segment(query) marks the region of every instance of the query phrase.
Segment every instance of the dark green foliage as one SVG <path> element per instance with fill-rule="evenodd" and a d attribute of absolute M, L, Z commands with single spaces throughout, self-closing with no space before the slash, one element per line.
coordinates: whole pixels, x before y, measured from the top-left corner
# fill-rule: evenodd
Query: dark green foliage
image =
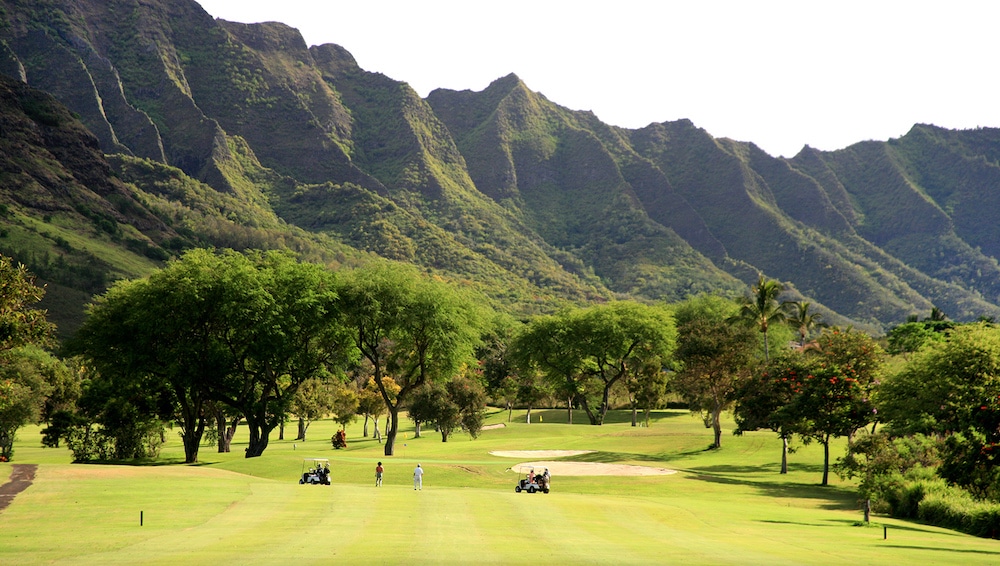
<path fill-rule="evenodd" d="M 890 429 L 895 434 L 936 434 L 946 437 L 939 474 L 949 481 L 964 488 L 977 497 L 1000 500 L 1000 474 L 997 470 L 1000 445 L 1000 330 L 985 322 L 954 327 L 945 339 L 930 342 L 913 356 L 903 370 L 886 381 L 880 394 L 880 417 L 888 421 Z"/>
<path fill-rule="evenodd" d="M 678 333 L 676 358 L 681 366 L 672 383 L 673 388 L 689 406 L 690 410 L 703 418 L 706 428 L 712 428 L 714 435 L 713 448 L 721 448 L 721 413 L 731 407 L 741 382 L 748 377 L 752 366 L 755 348 L 756 330 L 744 325 L 731 323 L 737 307 L 734 303 L 725 304 L 701 297 L 689 301 L 677 308 Z"/>

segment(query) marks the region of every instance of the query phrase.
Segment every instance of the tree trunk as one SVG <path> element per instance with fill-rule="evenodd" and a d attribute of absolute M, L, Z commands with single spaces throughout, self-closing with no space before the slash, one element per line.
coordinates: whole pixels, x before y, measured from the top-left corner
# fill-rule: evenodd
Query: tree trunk
<path fill-rule="evenodd" d="M 415 431 L 414 438 L 420 438 L 421 430 L 421 425 L 420 421 L 414 421 L 415 425 Z"/>
<path fill-rule="evenodd" d="M 229 435 L 229 430 L 225 416 L 221 410 L 215 410 L 216 427 L 218 434 L 218 439 L 217 443 L 218 453 L 224 453 L 229 452 L 227 438 Z"/>
<path fill-rule="evenodd" d="M 765 362 L 769 362 L 769 349 L 766 325 L 762 330 L 764 340 L 764 344 Z"/>
<path fill-rule="evenodd" d="M 635 403 L 633 401 L 632 405 L 631 426 L 633 427 L 637 427 L 638 422 L 637 417 L 638 412 L 637 411 L 637 407 Z"/>
<path fill-rule="evenodd" d="M 650 410 L 648 407 L 644 409 L 644 417 L 645 427 L 648 428 L 649 426 Z"/>
<path fill-rule="evenodd" d="M 385 456 L 394 456 L 394 448 L 398 426 L 398 405 L 393 407 L 389 407 L 389 414 L 387 418 L 387 424 L 386 441 L 384 451 Z"/>
<path fill-rule="evenodd" d="M 233 419 L 229 425 L 225 430 L 225 434 L 224 445 L 220 447 L 220 452 L 229 453 L 231 450 L 231 442 L 235 435 L 238 426 L 242 419 L 242 417 L 238 416 L 233 418 Z"/>
<path fill-rule="evenodd" d="M 787 462 L 788 446 L 789 444 L 787 435 L 783 434 L 782 433 L 781 438 L 783 444 L 781 462 L 781 467 L 780 474 L 787 474 Z"/>
<path fill-rule="evenodd" d="M 368 437 L 368 427 L 369 417 L 368 413 L 365 413 L 364 418 L 363 433 L 363 437 L 366 438 Z"/>
<path fill-rule="evenodd" d="M 825 435 L 822 442 L 824 447 L 824 460 L 822 480 L 822 486 L 828 486 L 829 458 L 829 435 Z"/>
<path fill-rule="evenodd" d="M 443 428 L 440 429 L 440 430 L 442 438 L 442 442 L 447 442 L 448 438 L 448 432 Z"/>
<path fill-rule="evenodd" d="M 600 417 L 600 413 L 594 411 L 590 408 L 588 403 L 585 397 L 581 396 L 580 403 L 582 407 L 587 415 L 591 425 L 601 425 Z"/>
<path fill-rule="evenodd" d="M 572 425 L 573 424 L 572 401 L 572 397 L 569 397 L 567 400 L 568 420 L 568 424 Z"/>
<path fill-rule="evenodd" d="M 512 418 L 512 413 L 513 405 L 511 402 L 507 402 L 508 416 L 508 421 L 506 422 L 510 423 Z"/>
<path fill-rule="evenodd" d="M 185 454 L 185 463 L 193 463 L 197 462 L 199 447 L 204 432 L 205 424 L 204 419 L 199 418 L 197 424 L 190 430 L 187 426 L 182 432 L 182 436 Z"/>
<path fill-rule="evenodd" d="M 278 439 L 280 440 L 284 440 L 284 436 L 285 422 L 283 419 L 280 423 L 279 428 L 279 435 Z"/>
<path fill-rule="evenodd" d="M 299 417 L 298 422 L 297 435 L 296 440 L 306 441 L 306 427 L 304 418 Z"/>
<path fill-rule="evenodd" d="M 531 422 L 531 413 L 532 407 L 529 405 L 527 409 L 526 416 L 526 424 L 530 424 Z"/>
<path fill-rule="evenodd" d="M 267 424 L 267 420 L 265 415 L 254 415 L 252 418 L 248 415 L 247 422 L 250 436 L 246 450 L 246 458 L 258 457 L 262 455 L 268 445 L 269 439 L 269 434 L 274 427 Z"/>
<path fill-rule="evenodd" d="M 721 448 L 721 405 L 712 411 L 712 426 L 714 434 L 714 444 L 711 446 L 716 449 Z"/>
<path fill-rule="evenodd" d="M 198 453 L 205 426 L 204 407 L 204 401 L 197 395 L 192 397 L 182 396 L 182 392 L 178 391 L 178 397 L 181 402 L 181 430 L 185 456 L 185 463 L 193 463 L 197 462 Z M 161 440 L 165 440 L 163 431 L 161 429 Z M 13 441 L 13 432 L 10 439 Z"/>

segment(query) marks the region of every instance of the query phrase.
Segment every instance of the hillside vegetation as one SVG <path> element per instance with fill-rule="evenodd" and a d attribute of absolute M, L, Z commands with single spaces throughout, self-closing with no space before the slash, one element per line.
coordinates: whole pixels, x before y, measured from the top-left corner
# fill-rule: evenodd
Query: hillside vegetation
<path fill-rule="evenodd" d="M 521 316 L 622 296 L 670 302 L 701 292 L 737 295 L 761 274 L 784 282 L 789 299 L 807 298 L 832 321 L 879 331 L 936 307 L 957 321 L 1000 316 L 1000 230 L 993 218 L 1000 205 L 1000 130 L 953 131 L 921 124 L 896 141 L 862 143 L 825 153 L 808 147 L 791 159 L 772 157 L 751 143 L 715 138 L 685 119 L 632 130 L 608 126 L 588 112 L 571 111 L 533 91 L 514 74 L 498 79 L 481 92 L 436 90 L 423 100 L 406 84 L 361 67 L 338 45 L 308 46 L 297 30 L 279 23 L 241 24 L 214 19 L 192 0 L 3 0 L 0 4 L 0 88 L 0 175 L 0 251 L 25 263 L 50 286 L 45 305 L 65 335 L 78 326 L 84 302 L 115 278 L 140 276 L 186 248 L 197 247 L 289 249 L 325 265 L 359 264 L 376 255 L 418 265 L 424 270 L 481 290 L 498 305 Z"/>

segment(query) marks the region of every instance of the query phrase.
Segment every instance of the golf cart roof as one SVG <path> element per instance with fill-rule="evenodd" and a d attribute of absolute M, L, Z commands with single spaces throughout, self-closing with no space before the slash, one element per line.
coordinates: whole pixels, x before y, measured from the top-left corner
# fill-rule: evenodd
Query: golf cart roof
<path fill-rule="evenodd" d="M 330 459 L 324 458 L 303 458 L 304 463 L 305 462 L 321 462 L 328 463 Z"/>

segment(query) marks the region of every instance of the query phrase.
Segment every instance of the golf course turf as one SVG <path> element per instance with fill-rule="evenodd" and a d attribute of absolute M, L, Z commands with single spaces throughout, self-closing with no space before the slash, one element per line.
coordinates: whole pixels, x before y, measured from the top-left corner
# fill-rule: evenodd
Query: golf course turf
<path fill-rule="evenodd" d="M 311 424 L 307 441 L 277 440 L 277 430 L 262 458 L 242 458 L 246 430 L 238 432 L 230 454 L 217 454 L 212 446 L 203 447 L 198 465 L 185 465 L 177 431 L 170 431 L 160 459 L 134 465 L 72 464 L 67 449 L 42 449 L 38 427 L 23 429 L 15 446 L 15 464 L 38 464 L 32 484 L 15 495 L 0 515 L 0 564 L 314 564 L 318 563 L 633 564 L 968 564 L 1000 562 L 1000 542 L 929 526 L 876 516 L 864 526 L 853 486 L 832 475 L 832 486 L 820 487 L 822 446 L 800 446 L 790 457 L 789 475 L 777 474 L 781 443 L 773 433 L 762 432 L 736 437 L 726 432 L 720 450 L 706 450 L 712 433 L 685 411 L 655 412 L 650 427 L 630 427 L 627 412 L 613 413 L 605 426 L 567 425 L 565 410 L 534 411 L 530 426 L 517 411 L 508 426 L 485 430 L 477 440 L 456 432 L 445 444 L 432 429 L 415 439 L 412 428 L 402 431 L 394 457 L 384 457 L 380 443 L 362 436 L 361 420 L 348 427 L 348 449 L 332 450 L 330 440 L 336 425 L 326 420 Z M 514 493 L 519 474 L 510 467 L 533 460 L 490 455 L 491 451 L 576 450 L 588 452 L 556 459 L 560 461 L 643 466 L 677 471 L 673 474 L 633 476 L 553 474 L 551 494 Z M 298 485 L 304 458 L 330 458 L 332 486 Z M 412 490 L 412 471 L 418 461 L 425 470 L 423 491 Z M 507 411 L 491 410 L 486 424 L 507 423 Z M 375 462 L 385 465 L 384 486 L 374 487 Z M 0 463 L 0 484 L 9 481 L 13 464 Z M 831 447 L 834 457 L 843 454 L 842 442 Z"/>

